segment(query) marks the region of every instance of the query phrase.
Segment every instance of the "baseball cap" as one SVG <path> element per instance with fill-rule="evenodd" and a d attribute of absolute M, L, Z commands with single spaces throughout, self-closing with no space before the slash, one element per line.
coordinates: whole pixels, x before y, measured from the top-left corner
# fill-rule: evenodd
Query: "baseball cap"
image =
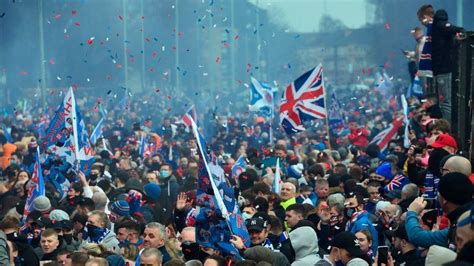
<path fill-rule="evenodd" d="M 247 223 L 247 227 L 248 231 L 256 231 L 260 232 L 264 229 L 265 229 L 268 223 L 266 220 L 259 216 L 257 217 L 252 217 Z"/>
<path fill-rule="evenodd" d="M 32 225 L 36 225 L 42 228 L 51 228 L 52 224 L 51 220 L 49 218 L 45 217 L 39 217 L 39 218 L 31 223 Z"/>
<path fill-rule="evenodd" d="M 455 149 L 457 149 L 457 145 L 456 141 L 453 137 L 448 134 L 444 133 L 446 134 L 440 134 L 436 139 L 430 146 L 434 148 L 442 148 L 446 146 L 451 147 Z"/>
<path fill-rule="evenodd" d="M 336 235 L 332 242 L 332 246 L 335 247 L 347 250 L 353 258 L 354 257 L 358 257 L 363 256 L 366 254 L 361 250 L 359 242 L 355 235 L 350 232 L 345 231 L 340 233 Z"/>

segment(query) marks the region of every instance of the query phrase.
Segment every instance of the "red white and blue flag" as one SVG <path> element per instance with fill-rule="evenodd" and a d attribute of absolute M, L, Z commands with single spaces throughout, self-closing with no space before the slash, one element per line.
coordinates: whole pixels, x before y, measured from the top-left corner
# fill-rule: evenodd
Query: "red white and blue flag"
<path fill-rule="evenodd" d="M 189 128 L 193 127 L 192 126 L 192 122 L 193 120 L 196 124 L 197 126 L 197 116 L 196 112 L 195 107 L 193 104 L 186 112 L 183 116 L 182 118 L 182 122 Z"/>
<path fill-rule="evenodd" d="M 32 210 L 33 206 L 33 202 L 37 197 L 45 195 L 45 187 L 43 178 L 42 174 L 42 170 L 39 158 L 40 152 L 37 146 L 36 156 L 36 160 L 34 165 L 34 169 L 32 174 L 32 178 L 28 186 L 28 192 L 23 214 L 23 219 L 25 219 Z"/>
<path fill-rule="evenodd" d="M 233 179 L 237 181 L 238 180 L 238 176 L 247 169 L 247 165 L 245 157 L 241 155 L 238 159 L 234 164 L 231 169 L 231 175 Z"/>
<path fill-rule="evenodd" d="M 406 184 L 410 183 L 407 177 L 403 175 L 399 174 L 395 176 L 394 176 L 390 182 L 385 186 L 385 190 L 389 192 L 395 190 L 401 190 Z"/>
<path fill-rule="evenodd" d="M 374 137 L 370 143 L 370 144 L 374 143 L 378 145 L 381 151 L 384 151 L 387 147 L 390 140 L 394 139 L 397 135 L 398 130 L 403 123 L 403 117 L 405 116 L 400 116 L 392 122 L 392 123 L 389 127 L 382 131 Z"/>
<path fill-rule="evenodd" d="M 303 122 L 318 119 L 322 119 L 326 118 L 327 114 L 325 106 L 325 92 L 323 76 L 323 69 L 321 64 L 317 67 L 312 69 L 304 74 L 288 85 L 284 93 L 283 94 L 280 106 L 280 122 L 282 126 L 288 134 L 296 133 L 304 130 Z"/>

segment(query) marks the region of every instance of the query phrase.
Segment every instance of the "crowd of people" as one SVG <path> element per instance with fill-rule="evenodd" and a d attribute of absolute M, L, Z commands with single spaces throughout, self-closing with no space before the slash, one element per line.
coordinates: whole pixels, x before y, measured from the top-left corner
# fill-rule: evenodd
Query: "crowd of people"
<path fill-rule="evenodd" d="M 382 148 L 372 139 L 395 122 L 401 113 L 397 98 L 392 97 L 389 103 L 384 94 L 353 90 L 346 95 L 340 95 L 345 121 L 341 127 L 328 129 L 322 121 L 309 124 L 306 131 L 290 136 L 276 129 L 270 134 L 270 127 L 276 125 L 268 118 L 245 112 L 233 114 L 212 111 L 197 117 L 206 136 L 215 166 L 222 170 L 226 182 L 232 186 L 251 244 L 245 246 L 245 240 L 236 235 L 230 241 L 239 254 L 231 254 L 215 243 L 198 241 L 201 232 L 196 221 L 199 208 L 196 195 L 199 178 L 199 148 L 195 136 L 181 119 L 182 114 L 143 109 L 141 100 L 130 99 L 124 116 L 124 106 L 111 107 L 105 118 L 102 137 L 95 144 L 95 160 L 88 174 L 65 167 L 61 160 L 45 160 L 41 166 L 46 188 L 45 195 L 34 198 L 31 212 L 23 216 L 35 165 L 36 150 L 41 141 L 38 131 L 41 116 L 34 116 L 37 110 L 4 117 L 0 140 L 2 144 L 0 195 L 0 265 L 282 265 L 474 265 L 474 206 L 472 202 L 474 178 L 470 161 L 458 150 L 458 143 L 451 133 L 450 117 L 439 106 L 438 95 L 408 98 L 410 116 L 408 135 L 402 129 Z M 433 32 L 454 39 L 455 30 L 436 31 L 448 20 L 444 10 L 435 12 L 431 6 L 423 6 L 418 13 L 421 22 L 433 21 Z M 233 175 L 232 167 L 241 156 L 247 166 L 237 175 Z M 433 34 L 433 69 L 436 64 L 435 47 L 440 44 Z M 99 113 L 85 115 L 87 124 L 92 125 Z M 276 175 L 282 182 L 275 186 Z M 95 104 L 85 101 L 80 106 Z M 144 151 L 142 141 L 148 142 Z"/>

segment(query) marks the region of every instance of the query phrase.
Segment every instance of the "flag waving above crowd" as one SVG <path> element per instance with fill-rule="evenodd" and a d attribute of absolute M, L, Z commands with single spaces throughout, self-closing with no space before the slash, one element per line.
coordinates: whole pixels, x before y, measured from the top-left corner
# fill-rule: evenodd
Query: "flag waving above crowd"
<path fill-rule="evenodd" d="M 273 96 L 272 87 L 268 84 L 260 81 L 253 77 L 251 77 L 250 94 L 250 111 L 258 112 L 265 116 L 270 117 L 273 111 Z"/>
<path fill-rule="evenodd" d="M 325 98 L 325 90 L 323 76 L 323 68 L 321 64 L 317 67 L 312 69 L 304 74 L 288 85 L 282 96 L 280 107 L 280 123 L 288 134 L 293 134 L 304 130 L 303 122 L 318 119 L 326 119 Z"/>

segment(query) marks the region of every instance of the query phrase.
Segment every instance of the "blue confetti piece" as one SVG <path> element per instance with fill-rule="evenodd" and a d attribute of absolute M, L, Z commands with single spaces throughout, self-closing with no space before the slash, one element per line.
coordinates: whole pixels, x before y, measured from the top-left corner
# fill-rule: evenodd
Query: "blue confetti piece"
<path fill-rule="evenodd" d="M 289 62 L 287 65 L 287 66 L 290 70 L 291 68 L 291 66 Z"/>

